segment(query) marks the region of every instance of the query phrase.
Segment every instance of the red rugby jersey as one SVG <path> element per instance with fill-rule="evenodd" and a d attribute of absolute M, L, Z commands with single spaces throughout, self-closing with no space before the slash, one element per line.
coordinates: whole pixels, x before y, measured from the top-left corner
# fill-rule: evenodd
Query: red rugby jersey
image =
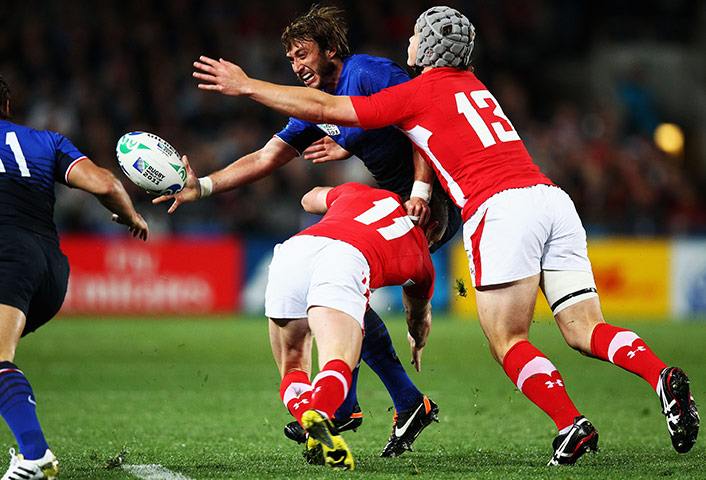
<path fill-rule="evenodd" d="M 472 72 L 448 67 L 432 69 L 408 82 L 388 88 L 368 97 L 350 97 L 363 128 L 378 128 L 393 123 L 406 133 L 426 160 L 435 170 L 438 178 L 453 200 L 462 210 L 464 220 L 468 220 L 480 205 L 491 196 L 503 190 L 541 184 L 553 185 L 532 160 L 518 134 L 493 96 Z"/>
<path fill-rule="evenodd" d="M 420 299 L 432 298 L 435 273 L 424 232 L 412 223 L 401 203 L 400 197 L 392 192 L 352 182 L 333 188 L 327 195 L 328 210 L 321 221 L 307 228 L 297 235 L 320 236 L 344 241 L 358 249 L 366 258 L 370 267 L 370 288 L 379 288 L 385 286 L 402 285 L 409 296 Z"/>

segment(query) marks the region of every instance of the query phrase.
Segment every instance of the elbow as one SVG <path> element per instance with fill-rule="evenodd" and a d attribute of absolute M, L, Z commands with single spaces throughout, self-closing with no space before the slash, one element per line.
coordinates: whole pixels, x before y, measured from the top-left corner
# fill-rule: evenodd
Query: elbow
<path fill-rule="evenodd" d="M 306 212 L 319 215 L 323 215 L 327 212 L 326 197 L 327 192 L 331 188 L 315 187 L 302 197 L 301 204 Z"/>
<path fill-rule="evenodd" d="M 313 191 L 310 191 L 302 197 L 301 201 L 301 205 L 304 210 L 310 213 L 314 213 L 312 211 L 312 198 L 311 198 Z"/>
<path fill-rule="evenodd" d="M 114 195 L 123 188 L 122 186 L 114 175 L 107 170 L 103 170 L 92 186 L 91 193 L 99 197 L 110 197 Z"/>

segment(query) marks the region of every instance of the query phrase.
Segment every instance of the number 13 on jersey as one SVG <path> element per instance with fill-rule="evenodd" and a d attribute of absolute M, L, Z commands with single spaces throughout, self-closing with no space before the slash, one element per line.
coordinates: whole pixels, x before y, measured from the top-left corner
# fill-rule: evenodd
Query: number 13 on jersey
<path fill-rule="evenodd" d="M 520 140 L 521 139 L 509 120 L 505 115 L 494 96 L 487 90 L 477 90 L 472 92 L 468 95 L 463 92 L 456 93 L 455 97 L 458 113 L 465 115 L 468 122 L 478 136 L 484 147 L 488 147 L 494 145 L 496 141 L 489 127 L 491 127 L 500 142 L 507 142 Z M 492 113 L 499 121 L 491 121 L 488 125 L 478 111 L 495 106 Z M 506 127 L 500 119 L 504 120 L 509 129 L 504 128 Z M 489 99 L 493 104 L 487 103 Z M 475 103 L 475 107 L 471 102 Z"/>

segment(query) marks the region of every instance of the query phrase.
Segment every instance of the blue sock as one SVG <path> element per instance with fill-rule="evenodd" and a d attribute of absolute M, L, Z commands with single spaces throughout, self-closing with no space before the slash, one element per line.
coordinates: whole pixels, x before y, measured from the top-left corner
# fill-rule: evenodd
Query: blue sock
<path fill-rule="evenodd" d="M 36 405 L 32 389 L 23 373 L 12 362 L 0 362 L 0 413 L 12 431 L 18 443 L 20 453 L 27 459 L 34 460 L 42 457 L 48 447 L 36 415 Z"/>
<path fill-rule="evenodd" d="M 411 408 L 417 401 L 421 393 L 412 382 L 397 356 L 388 331 L 384 323 L 375 311 L 369 308 L 365 315 L 365 334 L 362 345 L 361 357 L 365 362 L 379 377 L 388 391 L 398 412 Z"/>
<path fill-rule="evenodd" d="M 350 417 L 357 402 L 357 382 L 360 365 L 360 361 L 352 372 L 352 381 L 347 395 L 344 401 L 334 414 L 334 418 L 341 419 L 345 419 Z"/>

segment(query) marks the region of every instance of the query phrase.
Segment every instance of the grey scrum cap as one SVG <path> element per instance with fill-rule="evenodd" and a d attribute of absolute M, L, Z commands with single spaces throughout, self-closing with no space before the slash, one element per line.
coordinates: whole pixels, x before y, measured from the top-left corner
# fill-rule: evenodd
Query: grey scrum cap
<path fill-rule="evenodd" d="M 415 65 L 419 67 L 452 67 L 464 69 L 469 65 L 474 42 L 475 32 L 474 27 L 467 18 L 455 9 L 445 6 L 437 6 L 428 9 L 419 16 L 416 23 L 418 34 L 418 47 Z"/>

